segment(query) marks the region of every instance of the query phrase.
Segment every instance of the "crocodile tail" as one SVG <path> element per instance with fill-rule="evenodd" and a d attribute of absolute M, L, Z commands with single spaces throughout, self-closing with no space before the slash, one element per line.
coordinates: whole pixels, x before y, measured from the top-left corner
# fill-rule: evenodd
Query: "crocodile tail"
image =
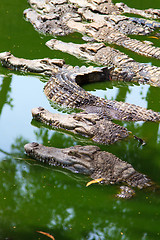
<path fill-rule="evenodd" d="M 159 122 L 160 120 L 160 113 L 154 111 L 150 109 L 148 109 L 132 104 L 121 102 L 109 100 L 107 102 L 107 107 L 110 109 L 114 109 L 115 113 L 116 111 L 116 116 L 112 118 L 114 118 L 118 120 L 131 121 L 148 121 Z"/>

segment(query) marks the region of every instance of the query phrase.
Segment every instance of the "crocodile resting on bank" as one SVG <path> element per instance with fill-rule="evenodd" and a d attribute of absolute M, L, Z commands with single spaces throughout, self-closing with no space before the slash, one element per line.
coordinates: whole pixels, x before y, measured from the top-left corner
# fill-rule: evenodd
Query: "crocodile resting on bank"
<path fill-rule="evenodd" d="M 104 151 L 101 151 L 99 147 L 90 145 L 86 146 L 76 146 L 68 148 L 62 149 L 51 147 L 46 147 L 41 144 L 35 143 L 29 143 L 24 146 L 27 155 L 39 161 L 55 166 L 60 166 L 69 170 L 73 172 L 78 173 L 89 175 L 92 179 L 99 179 L 105 184 L 109 184 L 124 183 L 132 187 L 136 187 L 140 189 L 152 186 L 153 184 L 149 178 L 142 174 L 136 171 L 132 166 L 132 165 L 119 159 L 119 158 L 112 154 Z M 133 190 L 126 186 L 120 187 L 121 193 L 116 196 L 124 198 L 131 198 L 134 194 L 134 190 Z"/>

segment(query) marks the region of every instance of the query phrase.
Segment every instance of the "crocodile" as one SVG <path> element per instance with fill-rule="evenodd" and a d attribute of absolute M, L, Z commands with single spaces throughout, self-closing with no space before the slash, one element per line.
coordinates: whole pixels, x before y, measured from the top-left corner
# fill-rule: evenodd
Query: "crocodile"
<path fill-rule="evenodd" d="M 75 31 L 91 36 L 94 41 L 103 42 L 120 45 L 138 53 L 149 57 L 160 58 L 160 48 L 153 46 L 153 43 L 149 41 L 142 42 L 138 40 L 129 38 L 126 34 L 141 34 L 145 35 L 150 33 L 160 27 L 160 23 L 155 21 L 134 17 L 128 17 L 123 15 L 119 15 L 123 12 L 115 5 L 110 2 L 108 3 L 102 0 L 86 1 L 88 0 L 80 1 L 76 1 L 72 0 L 68 1 L 44 1 L 30 0 L 29 2 L 32 8 L 24 10 L 24 14 L 27 20 L 31 22 L 37 30 L 45 34 L 58 35 L 66 35 Z M 52 48 L 59 49 L 70 53 L 74 55 L 79 55 L 97 63 L 107 66 L 111 66 L 113 69 L 110 73 L 110 80 L 116 80 L 133 81 L 141 83 L 147 83 L 153 86 L 160 86 L 160 68 L 152 65 L 137 62 L 125 54 L 109 46 L 106 47 L 105 44 L 97 43 L 93 44 L 73 45 L 69 44 L 69 46 L 65 45 L 61 49 L 62 43 L 60 45 L 56 39 L 46 42 L 46 45 Z M 153 11 L 149 11 L 156 14 L 158 19 L 158 10 Z M 77 50 L 78 46 L 82 51 Z M 146 10 L 143 13 L 150 12 Z M 84 20 L 88 22 L 84 24 Z"/>
<path fill-rule="evenodd" d="M 84 146 L 79 146 L 79 145 L 63 149 L 56 148 L 52 147 L 47 147 L 41 144 L 33 142 L 34 143 L 29 143 L 24 146 L 25 151 L 28 156 L 37 160 L 48 164 L 52 166 L 60 166 L 69 170 L 73 172 L 88 175 L 93 179 L 99 179 L 105 184 L 116 184 L 123 183 L 128 185 L 132 187 L 136 187 L 140 189 L 153 186 L 153 182 L 145 175 L 138 172 L 132 167 L 132 165 L 120 159 L 111 153 L 105 151 L 101 151 L 99 147 L 90 145 Z M 134 194 L 134 190 L 124 185 L 121 189 L 121 193 L 118 194 L 118 197 L 125 198 L 131 198 Z"/>
<path fill-rule="evenodd" d="M 64 115 L 58 113 L 54 114 L 41 107 L 36 108 L 32 109 L 32 117 L 37 121 L 39 121 L 51 127 L 66 130 L 72 133 L 81 135 L 87 137 L 93 141 L 100 144 L 112 144 L 116 142 L 129 136 L 129 133 L 126 128 L 114 123 L 111 121 L 99 116 L 96 114 L 83 112 L 81 113 L 75 113 Z"/>
<path fill-rule="evenodd" d="M 160 114 L 151 110 L 146 109 L 132 104 L 115 101 L 111 100 L 107 100 L 93 95 L 83 89 L 80 85 L 81 85 L 87 82 L 96 81 L 104 81 L 108 79 L 111 71 L 107 68 L 93 67 L 84 67 L 86 66 L 78 67 L 79 66 L 74 67 L 67 65 L 61 60 L 48 59 L 30 60 L 20 59 L 15 57 L 10 53 L 5 52 L 0 54 L 0 59 L 3 65 L 10 68 L 21 71 L 28 71 L 51 75 L 50 79 L 47 83 L 44 88 L 44 92 L 49 99 L 54 102 L 66 107 L 74 108 L 82 110 L 88 113 L 92 113 L 109 120 L 113 119 L 129 121 L 160 121 Z"/>
<path fill-rule="evenodd" d="M 78 31 L 84 34 L 86 33 L 98 41 L 105 41 L 123 46 L 140 54 L 143 54 L 149 57 L 154 57 L 158 59 L 160 58 L 160 48 L 154 47 L 151 42 L 147 41 L 141 42 L 135 39 L 131 39 L 125 35 L 128 34 L 148 34 L 156 28 L 160 28 L 160 23 L 155 21 L 147 20 L 139 18 L 128 17 L 120 15 L 115 15 L 115 11 L 111 14 L 101 14 L 99 10 L 98 10 L 101 4 L 107 4 L 103 1 L 69 1 L 57 1 L 51 2 L 31 0 L 30 3 L 33 8 L 25 10 L 24 13 L 25 17 L 34 25 L 36 29 L 44 33 L 54 35 L 65 35 L 75 31 Z M 117 50 L 111 47 L 107 47 L 103 44 L 98 46 L 101 48 L 100 54 L 104 59 L 100 59 L 98 62 L 105 65 L 109 64 L 114 67 L 115 70 L 111 79 L 121 79 L 128 81 L 146 82 L 155 86 L 159 86 L 160 74 L 160 68 L 146 64 L 138 63 L 131 58 Z M 89 23 L 84 23 L 83 18 L 87 21 L 92 21 Z M 47 42 L 46 46 L 51 46 L 51 42 Z M 91 51 L 91 56 L 95 50 L 95 46 Z M 77 3 L 81 7 L 77 8 Z M 65 6 L 68 11 L 65 11 Z M 114 6 L 112 3 L 111 8 Z"/>
<path fill-rule="evenodd" d="M 133 39 L 126 35 L 133 34 L 141 34 L 146 35 L 154 31 L 155 29 L 160 27 L 160 23 L 155 21 L 148 20 L 128 17 L 120 15 L 116 12 L 113 11 L 112 14 L 105 14 L 104 11 L 105 7 L 100 7 L 101 4 L 105 4 L 103 0 L 98 2 L 94 1 L 61 1 L 63 2 L 55 1 L 41 1 L 40 3 L 36 0 L 30 0 L 29 2 L 33 8 L 27 9 L 24 12 L 25 18 L 32 23 L 35 28 L 39 31 L 45 34 L 58 35 L 65 35 L 77 31 L 81 32 L 81 33 L 90 35 L 98 41 L 102 42 L 106 42 L 110 44 L 115 44 L 123 47 L 142 55 L 155 58 L 160 60 L 160 48 L 147 43 L 139 40 Z M 110 3 L 110 7 L 114 9 L 114 5 Z M 90 22 L 84 23 L 84 19 L 86 21 L 92 21 Z"/>
<path fill-rule="evenodd" d="M 77 25 L 81 23 L 82 27 L 81 31 L 85 33 L 89 27 L 94 25 L 89 23 L 87 24 L 82 24 L 82 16 L 85 20 L 94 22 L 98 21 L 101 27 L 107 25 L 117 30 L 121 33 L 129 35 L 146 35 L 152 33 L 155 29 L 160 27 L 160 23 L 156 21 L 147 20 L 139 18 L 129 17 L 121 15 L 100 15 L 99 13 L 95 13 L 89 10 L 72 8 L 72 12 L 65 14 L 68 16 L 61 20 L 57 20 L 57 16 L 46 14 L 42 14 L 31 8 L 24 11 L 24 15 L 28 21 L 30 21 L 36 30 L 37 30 L 44 34 L 57 35 L 62 35 L 60 36 L 66 35 L 75 31 L 73 26 L 69 24 L 71 20 L 77 21 Z M 64 11 L 59 13 L 60 18 L 64 14 Z M 66 8 L 68 9 L 68 4 Z M 56 10 L 59 12 L 59 9 Z"/>
<path fill-rule="evenodd" d="M 116 80 L 142 83 L 149 84 L 153 86 L 160 87 L 160 67 L 153 66 L 149 64 L 136 62 L 136 61 L 127 55 L 109 46 L 107 46 L 103 43 L 92 43 L 76 44 L 71 42 L 67 43 L 56 39 L 52 39 L 48 41 L 47 40 L 46 44 L 49 48 L 66 52 L 75 56 L 83 58 L 96 63 L 102 66 L 110 66 L 109 79 L 114 81 Z"/>
<path fill-rule="evenodd" d="M 46 75 L 51 76 L 53 73 L 54 72 L 58 71 L 63 65 L 64 67 L 65 61 L 62 59 L 51 59 L 47 58 L 30 60 L 29 59 L 19 58 L 14 56 L 9 52 L 4 52 L 0 53 L 0 60 L 2 65 L 7 68 L 18 71 L 24 72 L 28 72 Z"/>

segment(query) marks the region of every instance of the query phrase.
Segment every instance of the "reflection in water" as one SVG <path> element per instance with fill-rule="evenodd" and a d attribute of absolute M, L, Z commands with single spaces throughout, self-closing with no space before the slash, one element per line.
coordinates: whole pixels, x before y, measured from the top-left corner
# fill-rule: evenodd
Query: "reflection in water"
<path fill-rule="evenodd" d="M 64 209 L 63 214 L 61 213 L 61 209 L 56 208 L 58 209 L 53 209 L 52 214 L 52 219 L 48 225 L 49 228 L 53 229 L 54 228 L 58 228 L 56 227 L 61 228 L 59 227 L 63 226 L 63 230 L 66 231 L 67 231 L 72 228 L 72 223 L 70 222 L 73 222 L 75 218 L 75 212 L 74 208 L 68 208 Z M 62 207 L 63 209 L 63 206 Z"/>
<path fill-rule="evenodd" d="M 41 143 L 46 146 L 51 146 L 64 148 L 72 146 L 77 144 L 77 143 L 72 137 L 61 132 L 58 132 L 44 128 L 39 128 L 39 129 L 34 131 L 35 134 L 37 139 L 37 142 Z M 35 121 L 32 121 L 32 124 L 36 126 L 36 125 Z M 40 126 L 39 123 L 38 126 Z"/>
<path fill-rule="evenodd" d="M 14 239 L 37 239 L 36 230 L 46 231 L 55 236 L 56 240 L 65 239 L 79 239 L 88 239 L 92 240 L 97 239 L 122 239 L 136 239 L 148 239 L 143 237 L 147 228 L 144 227 L 142 221 L 141 225 L 144 229 L 141 234 L 141 237 L 135 238 L 132 237 L 133 232 L 132 227 L 138 219 L 145 220 L 142 218 L 146 217 L 145 223 L 147 224 L 151 213 L 153 225 L 157 220 L 156 214 L 158 209 L 159 200 L 154 201 L 156 209 L 152 209 L 152 214 L 149 209 L 150 203 L 143 198 L 139 198 L 139 202 L 131 201 L 122 201 L 112 198 L 113 189 L 106 186 L 105 189 L 97 186 L 87 189 L 82 185 L 77 186 L 76 182 L 68 178 L 64 175 L 46 168 L 42 168 L 34 163 L 28 164 L 29 162 L 16 161 L 15 159 L 9 158 L 1 163 L 1 169 L 5 169 L 5 173 L 1 171 L 1 180 L 0 187 L 1 191 L 0 208 L 0 221 L 2 225 L 3 232 L 1 234 L 2 237 L 11 237 Z M 155 227 L 155 237 L 159 226 Z M 149 197 L 151 202 L 155 198 Z M 18 153 L 19 141 L 18 141 L 17 151 Z M 134 232 L 138 232 L 137 228 Z M 63 188 L 65 183 L 66 188 Z M 23 140 L 22 145 L 25 144 Z M 16 144 L 14 150 L 15 153 Z"/>
<path fill-rule="evenodd" d="M 123 88 L 119 88 L 118 93 L 116 97 L 116 100 L 119 101 L 125 101 L 127 93 L 130 92 L 129 87 L 128 85 L 127 87 Z"/>
<path fill-rule="evenodd" d="M 5 104 L 8 104 L 11 108 L 13 107 L 12 102 L 14 100 L 10 97 L 11 87 L 10 87 L 12 79 L 11 80 L 11 76 L 4 76 L 6 77 L 1 78 L 3 77 L 0 77 L 0 81 L 2 81 L 1 85 L 0 86 L 0 116 L 2 112 L 2 110 Z"/>
<path fill-rule="evenodd" d="M 148 106 L 147 107 L 155 111 L 156 111 L 160 112 L 160 95 L 158 92 L 157 94 L 157 89 L 154 87 L 150 87 L 146 95 L 146 100 L 148 104 Z M 159 141 L 158 140 L 160 136 L 158 131 L 159 129 L 160 124 L 159 126 L 159 124 L 154 124 L 152 128 L 152 132 L 150 134 L 150 139 L 152 139 L 152 143 L 154 147 Z M 149 132 L 149 129 L 147 129 L 145 130 Z"/>
<path fill-rule="evenodd" d="M 123 232 L 124 232 L 121 228 L 117 227 L 115 223 L 110 222 L 106 220 L 105 223 L 106 227 L 102 228 L 98 226 L 102 224 L 103 223 L 95 223 L 93 227 L 93 230 L 89 232 L 87 237 L 86 238 L 86 239 L 91 240 L 95 239 L 96 240 L 100 240 L 98 239 L 102 240 L 105 239 L 105 238 L 107 235 L 107 239 L 119 239 L 122 235 L 123 237 L 123 239 L 128 239 Z"/>
<path fill-rule="evenodd" d="M 152 88 L 156 89 L 156 94 L 160 91 L 157 88 L 151 87 L 148 85 L 134 85 L 133 83 L 119 82 L 101 82 L 96 84 L 92 84 L 94 83 L 84 85 L 84 89 L 91 92 L 94 95 L 111 100 L 115 100 L 129 103 L 138 105 L 146 108 L 148 103 L 146 98 L 147 92 L 148 92 L 150 88 Z M 155 103 L 154 101 L 154 104 L 158 104 L 157 102 Z"/>

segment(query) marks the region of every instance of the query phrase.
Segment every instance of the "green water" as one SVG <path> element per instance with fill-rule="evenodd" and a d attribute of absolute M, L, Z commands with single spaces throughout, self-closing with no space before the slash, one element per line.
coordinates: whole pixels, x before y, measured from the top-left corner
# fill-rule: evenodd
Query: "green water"
<path fill-rule="evenodd" d="M 48 167 L 30 159 L 25 155 L 23 147 L 26 142 L 36 141 L 45 145 L 60 147 L 67 147 L 79 144 L 84 145 L 93 143 L 88 139 L 45 128 L 45 126 L 32 121 L 31 108 L 42 106 L 53 112 L 57 112 L 56 108 L 52 109 L 43 92 L 43 87 L 47 79 L 41 76 L 19 73 L 5 69 L 0 66 L 0 191 L 0 239 L 42 239 L 50 239 L 36 232 L 37 231 L 48 232 L 54 236 L 56 240 L 120 240 L 160 240 L 160 190 L 136 190 L 136 196 L 130 200 L 121 200 L 114 197 L 120 186 L 103 186 L 94 184 L 87 188 L 85 186 L 90 179 L 84 176 L 71 173 L 63 169 Z M 58 51 L 52 51 L 44 45 L 51 37 L 45 37 L 36 32 L 31 25 L 23 19 L 23 10 L 28 7 L 27 0 L 1 0 L 0 7 L 0 51 L 11 51 L 15 56 L 33 59 L 46 57 L 57 58 L 64 58 L 67 63 L 73 65 L 81 65 L 85 62 Z M 111 152 L 131 164 L 139 171 L 149 176 L 156 184 L 160 186 L 160 128 L 158 123 L 126 123 L 122 124 L 135 134 L 146 141 L 146 145 L 142 146 L 136 140 L 132 139 L 120 142 L 111 146 L 99 146 L 104 150 Z M 105 82 L 83 86 L 86 90 L 100 96 L 132 103 L 155 110 L 160 112 L 160 89 L 144 85 Z M 153 1 L 143 1 L 124 1 L 131 6 L 142 8 L 154 7 L 160 8 L 159 0 Z M 63 39 L 67 41 L 82 42 L 80 34 L 75 34 Z M 142 62 L 151 62 L 152 59 L 143 58 L 131 53 L 134 58 Z M 159 61 L 154 61 L 155 65 L 160 66 Z"/>

